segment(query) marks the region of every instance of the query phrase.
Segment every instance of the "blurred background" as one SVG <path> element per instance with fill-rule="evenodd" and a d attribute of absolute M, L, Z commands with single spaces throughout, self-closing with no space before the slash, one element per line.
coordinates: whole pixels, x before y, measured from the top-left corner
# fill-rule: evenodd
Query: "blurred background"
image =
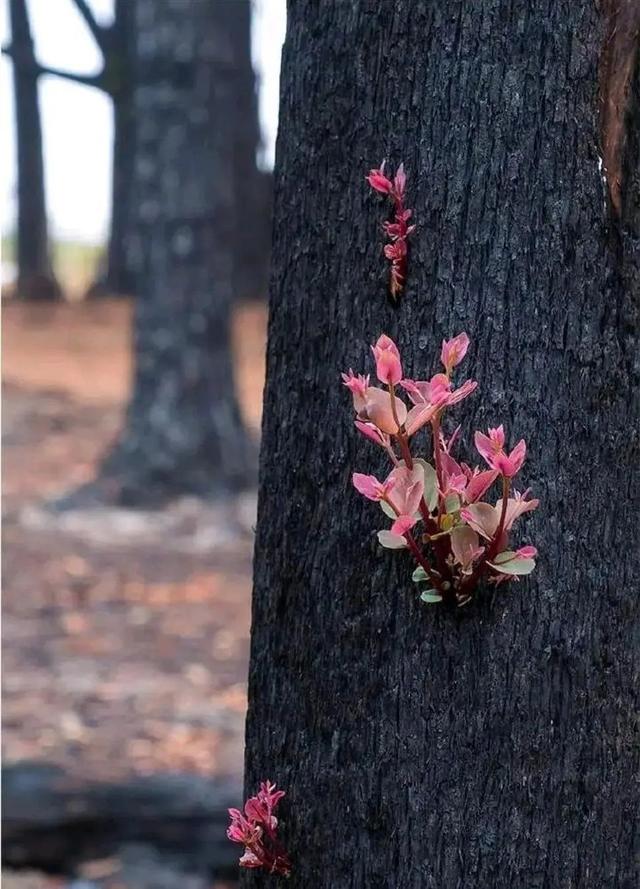
<path fill-rule="evenodd" d="M 226 807 L 240 803 L 258 445 L 264 366 L 273 161 L 277 124 L 280 53 L 285 30 L 286 0 L 0 0 L 0 38 L 3 345 L 3 878 L 7 889 L 172 889 L 235 885 L 237 849 L 225 839 Z"/>

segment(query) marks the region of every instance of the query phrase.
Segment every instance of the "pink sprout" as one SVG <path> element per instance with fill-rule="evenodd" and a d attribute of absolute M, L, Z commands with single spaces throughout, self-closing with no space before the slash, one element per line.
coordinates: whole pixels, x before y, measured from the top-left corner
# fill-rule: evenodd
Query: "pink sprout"
<path fill-rule="evenodd" d="M 371 347 L 376 363 L 376 371 L 379 381 L 386 384 L 393 385 L 399 383 L 403 376 L 399 353 L 395 344 L 387 335 L 381 335 L 375 345 Z"/>
<path fill-rule="evenodd" d="M 464 358 L 468 350 L 470 341 L 467 333 L 462 333 L 448 341 L 443 339 L 441 353 L 441 361 L 445 368 L 446 374 L 450 375 L 452 371 Z"/>
<path fill-rule="evenodd" d="M 526 443 L 521 439 L 509 453 L 505 448 L 506 436 L 502 425 L 474 435 L 476 448 L 490 468 L 486 469 L 458 461 L 451 452 L 460 435 L 459 425 L 447 440 L 442 431 L 443 415 L 477 391 L 477 381 L 469 379 L 456 386 L 451 379 L 453 371 L 463 361 L 469 349 L 470 339 L 464 332 L 442 343 L 440 358 L 445 370 L 421 381 L 402 377 L 402 359 L 395 341 L 383 334 L 372 348 L 378 380 L 385 388 L 370 385 L 369 375 L 342 374 L 344 385 L 351 391 L 357 431 L 387 452 L 393 467 L 385 480 L 361 473 L 353 473 L 353 485 L 367 499 L 379 502 L 392 521 L 391 527 L 377 532 L 382 547 L 409 550 L 417 565 L 413 580 L 431 587 L 422 593 L 423 601 L 447 601 L 460 606 L 469 601 L 483 576 L 497 584 L 516 579 L 533 571 L 537 549 L 530 544 L 511 550 L 509 540 L 516 519 L 537 508 L 540 502 L 512 489 L 512 479 L 522 468 L 526 455 Z M 394 196 L 403 193 L 405 178 L 386 179 L 383 168 L 370 174 L 369 181 L 375 189 Z M 432 464 L 411 452 L 412 437 L 426 426 L 431 426 Z M 502 485 L 501 496 L 493 503 L 484 501 L 497 481 Z M 398 395 L 403 389 L 409 403 Z M 420 535 L 413 529 L 421 522 Z"/>
<path fill-rule="evenodd" d="M 409 221 L 413 215 L 413 211 L 405 208 L 404 204 L 407 179 L 403 163 L 399 166 L 393 179 L 388 178 L 384 172 L 385 162 L 383 161 L 380 168 L 371 170 L 366 178 L 370 186 L 377 192 L 386 196 L 391 200 L 393 207 L 393 219 L 384 223 L 383 228 L 390 242 L 384 246 L 383 253 L 390 263 L 390 291 L 393 299 L 397 299 L 404 287 L 407 273 L 407 262 L 408 252 L 407 239 L 415 229 L 415 225 L 409 225 Z"/>
<path fill-rule="evenodd" d="M 290 859 L 277 837 L 278 821 L 274 813 L 279 802 L 285 795 L 284 791 L 276 790 L 276 785 L 269 781 L 261 782 L 257 795 L 246 800 L 244 811 L 233 808 L 228 809 L 231 821 L 227 831 L 227 837 L 232 841 L 246 846 L 239 862 L 240 867 L 253 868 L 262 868 L 269 873 L 287 876 L 291 873 Z"/>

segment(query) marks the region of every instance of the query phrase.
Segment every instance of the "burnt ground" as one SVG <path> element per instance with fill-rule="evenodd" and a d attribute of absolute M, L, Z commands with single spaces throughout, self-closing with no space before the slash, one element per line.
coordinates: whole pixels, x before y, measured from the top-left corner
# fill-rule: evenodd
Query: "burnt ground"
<path fill-rule="evenodd" d="M 221 507 L 184 499 L 155 514 L 105 508 L 57 515 L 45 507 L 48 500 L 92 478 L 98 460 L 119 429 L 128 392 L 130 306 L 120 301 L 55 306 L 8 304 L 3 311 L 3 476 L 4 704 L 3 761 L 6 767 L 27 762 L 57 766 L 79 786 L 92 782 L 118 783 L 176 772 L 206 779 L 239 778 L 241 772 L 250 607 L 252 531 L 255 500 L 251 495 Z M 235 322 L 238 384 L 247 421 L 257 436 L 264 369 L 265 309 L 261 305 L 239 308 Z M 130 851 L 127 868 L 117 856 L 81 864 L 76 875 L 86 886 L 137 887 Z M 68 884 L 37 875 L 18 877 L 25 889 Z M 154 869 L 148 860 L 143 870 L 148 874 Z"/>

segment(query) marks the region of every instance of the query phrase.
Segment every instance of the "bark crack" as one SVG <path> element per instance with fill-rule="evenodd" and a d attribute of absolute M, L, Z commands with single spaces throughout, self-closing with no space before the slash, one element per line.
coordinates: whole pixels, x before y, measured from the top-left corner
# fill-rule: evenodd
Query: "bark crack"
<path fill-rule="evenodd" d="M 636 102 L 632 101 L 632 97 L 635 69 L 638 63 L 640 27 L 640 2 L 636 0 L 603 0 L 602 11 L 605 21 L 605 36 L 600 61 L 600 122 L 603 163 L 611 204 L 616 216 L 620 217 L 622 213 L 625 178 L 624 160 L 626 152 L 630 120 Z"/>

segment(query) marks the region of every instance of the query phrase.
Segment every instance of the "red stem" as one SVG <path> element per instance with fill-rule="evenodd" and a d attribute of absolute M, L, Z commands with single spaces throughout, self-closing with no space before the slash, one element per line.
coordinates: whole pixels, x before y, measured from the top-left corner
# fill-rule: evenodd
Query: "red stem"
<path fill-rule="evenodd" d="M 423 568 L 431 580 L 440 590 L 444 596 L 445 591 L 441 587 L 441 582 L 432 575 L 432 567 L 428 562 L 422 553 L 410 531 L 407 531 L 403 536 L 407 542 L 417 563 Z M 385 501 L 393 510 L 398 517 L 400 515 L 400 511 L 387 494 Z"/>
<path fill-rule="evenodd" d="M 407 440 L 406 434 L 399 430 L 397 437 L 401 453 L 407 468 L 411 471 L 413 468 L 413 460 Z"/>
<path fill-rule="evenodd" d="M 392 383 L 388 383 L 388 390 L 390 395 L 391 409 L 393 418 L 395 423 L 398 428 L 398 435 L 400 435 L 400 429 L 401 425 L 398 417 L 395 402 L 395 385 Z"/>
<path fill-rule="evenodd" d="M 410 531 L 406 531 L 404 536 L 415 559 L 420 566 L 424 569 L 430 580 L 443 596 L 446 596 L 447 591 L 443 589 L 441 580 L 435 577 L 432 573 L 432 567 L 427 561 L 421 552 Z"/>

